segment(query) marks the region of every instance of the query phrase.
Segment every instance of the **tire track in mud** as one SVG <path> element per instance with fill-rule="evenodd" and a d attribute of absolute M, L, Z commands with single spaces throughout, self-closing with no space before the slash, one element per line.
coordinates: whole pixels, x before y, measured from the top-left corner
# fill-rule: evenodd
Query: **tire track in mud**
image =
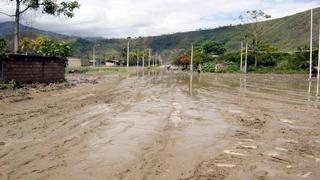
<path fill-rule="evenodd" d="M 70 121 L 80 115 L 87 112 L 79 111 L 79 109 L 84 109 L 90 104 L 97 104 L 97 98 L 91 99 L 88 102 L 88 99 L 83 99 L 80 101 L 75 101 L 79 94 L 78 92 L 73 95 L 67 95 L 70 97 L 64 98 L 70 100 L 64 102 L 68 102 L 67 105 L 72 105 L 63 111 L 51 113 L 48 113 L 51 111 L 46 111 L 46 112 L 37 116 L 28 117 L 28 121 L 37 121 L 49 118 L 55 122 L 47 125 L 41 129 L 34 128 L 36 124 L 31 124 L 32 130 L 33 132 L 27 136 L 31 138 L 29 142 L 25 141 L 17 144 L 6 143 L 7 148 L 13 146 L 15 150 L 4 154 L 3 158 L 1 160 L 5 165 L 10 157 L 15 156 L 21 152 L 25 152 L 28 151 L 29 147 L 39 149 L 42 144 L 46 143 L 45 139 L 38 142 L 33 139 L 35 137 L 39 137 L 38 133 L 43 134 L 42 137 L 48 136 L 49 140 L 53 140 L 51 144 L 47 147 L 43 149 L 43 152 L 47 151 L 44 149 L 50 149 L 50 146 L 54 147 L 57 151 L 54 153 L 49 152 L 48 154 L 39 152 L 42 154 L 40 159 L 36 159 L 38 163 L 46 159 L 54 157 L 59 157 L 56 164 L 59 164 L 60 159 L 65 158 L 62 156 L 66 151 L 65 146 L 73 146 L 79 144 L 84 141 L 88 134 L 87 132 L 93 132 L 93 128 L 94 129 L 101 127 L 101 124 L 96 125 L 86 130 L 77 132 L 79 136 L 75 138 L 75 136 L 69 138 L 65 136 L 67 138 L 53 138 L 57 135 L 60 136 L 64 134 L 61 128 L 68 129 L 68 131 L 75 129 L 79 130 L 79 128 L 83 122 L 68 125 L 65 121 Z M 11 172 L 9 177 L 14 177 L 18 175 L 16 172 L 22 171 L 18 174 L 21 174 L 26 175 L 23 169 L 27 169 L 27 167 L 31 167 L 30 165 L 34 164 L 33 161 L 28 163 L 22 163 L 15 168 L 11 165 L 11 169 L 16 169 L 13 171 L 9 171 Z M 86 119 L 97 121 L 106 113 L 102 111 L 93 114 L 82 119 Z M 56 125 L 61 123 L 65 125 L 58 128 L 62 134 L 56 133 L 56 135 L 49 134 L 48 127 L 52 129 L 58 126 Z M 17 114 L 17 116 L 8 114 L 9 116 L 14 118 L 8 120 L 13 121 L 20 118 L 20 117 L 24 118 L 29 112 L 22 112 L 26 110 L 20 110 L 22 113 Z M 53 99 L 53 103 L 50 101 L 44 103 L 47 104 L 52 104 L 49 106 L 55 107 L 64 106 L 63 102 L 58 102 L 58 100 Z M 34 110 L 30 111 L 37 113 L 39 110 L 42 111 L 43 107 L 39 107 L 41 108 Z M 55 158 L 51 160 L 51 164 L 55 164 L 56 161 Z M 110 97 L 110 91 L 103 91 Z M 45 172 L 41 170 L 39 170 L 34 170 L 34 172 Z M 18 162 L 23 160 L 16 159 L 17 163 Z M 87 105 L 80 104 L 83 102 L 87 104 Z M 8 169 L 8 166 L 5 168 L 1 170 Z M 74 104 L 75 102 L 79 102 L 79 104 Z M 21 131 L 21 129 L 16 129 L 17 131 Z M 17 147 L 21 147 L 19 151 Z M 45 99 L 50 100 L 50 97 Z M 62 116 L 67 115 L 66 118 Z M 0 152 L 2 152 L 1 147 L 0 148 Z M 24 104 L 26 102 L 20 102 Z M 10 162 L 13 164 L 16 162 Z M 13 173 L 15 176 L 12 176 Z M 69 143 L 74 142 L 71 144 Z"/>
<path fill-rule="evenodd" d="M 163 96 L 159 98 L 171 103 L 167 104 L 171 107 L 171 112 L 166 115 L 166 120 L 159 136 L 155 138 L 151 144 L 144 148 L 142 155 L 138 160 L 133 167 L 129 168 L 117 176 L 120 179 L 180 179 L 190 174 L 198 161 L 208 158 L 208 154 L 215 152 L 213 147 L 209 148 L 206 146 L 209 142 L 203 142 L 208 140 L 212 137 L 216 136 L 216 133 L 212 134 L 204 134 L 196 135 L 198 131 L 192 132 L 192 128 L 196 128 L 198 125 L 192 125 L 193 123 L 206 122 L 202 117 L 196 115 L 192 115 L 197 108 L 197 105 L 193 104 L 189 114 L 182 114 L 182 111 L 185 111 L 188 105 L 182 105 L 189 101 L 194 101 L 184 91 L 185 88 L 180 86 L 174 86 Z M 191 136 L 198 136 L 192 140 L 199 144 L 199 147 L 191 147 L 191 153 L 185 153 L 184 151 L 180 151 L 177 147 L 186 145 L 189 146 L 194 142 L 189 143 L 182 140 Z M 203 150 L 209 152 L 209 153 L 202 156 L 197 155 L 197 150 Z M 187 164 L 192 164 L 185 168 L 178 168 L 174 166 L 184 166 Z M 201 139 L 203 135 L 209 137 L 204 137 L 204 140 L 197 141 L 198 137 Z M 181 160 L 182 156 L 188 160 Z M 179 153 L 184 155 L 179 156 L 175 154 L 179 154 Z M 177 160 L 179 162 L 172 163 Z M 214 118 L 212 116 L 208 119 Z M 197 156 L 201 157 L 199 160 Z M 191 127 L 191 129 L 187 128 Z"/>
<path fill-rule="evenodd" d="M 173 125 L 172 119 L 171 119 L 176 110 L 175 108 L 174 110 L 173 104 L 167 104 L 171 106 L 170 109 L 171 109 L 169 114 L 164 114 L 161 116 L 165 116 L 165 121 L 161 123 L 163 123 L 162 128 L 160 131 L 159 135 L 152 140 L 151 144 L 147 144 L 143 149 L 141 155 L 142 155 L 137 161 L 133 167 L 129 167 L 128 169 L 123 172 L 120 173 L 116 176 L 120 179 L 132 179 L 130 178 L 137 179 L 149 179 L 147 178 L 155 173 L 159 173 L 159 167 L 157 166 L 161 161 L 161 157 L 163 152 L 166 148 L 170 140 L 170 135 L 172 130 L 174 126 Z M 172 92 L 175 87 L 172 87 L 170 91 L 169 89 L 169 94 L 173 93 Z M 160 97 L 156 97 L 157 100 L 159 98 L 163 96 L 161 96 Z"/>
<path fill-rule="evenodd" d="M 96 151 L 105 151 L 105 153 L 109 154 L 111 153 L 107 153 L 113 150 L 111 149 L 117 148 L 117 143 L 119 143 L 119 139 L 127 136 L 134 131 L 146 131 L 140 128 L 142 126 L 135 123 L 130 123 L 131 119 L 127 119 L 132 115 L 128 114 L 126 115 L 127 112 L 136 111 L 137 105 L 144 101 L 144 97 L 150 90 L 146 91 L 145 89 L 149 89 L 145 86 L 140 84 L 141 85 L 137 85 L 139 90 L 138 89 L 139 94 L 134 91 L 128 95 L 134 98 L 129 99 L 125 99 L 125 102 L 119 102 L 125 106 L 125 107 L 122 111 L 117 113 L 113 118 L 113 122 L 108 129 L 104 129 L 98 136 L 103 137 L 103 141 L 98 144 L 93 143 L 94 147 L 90 145 L 86 151 L 91 151 L 90 154 L 94 153 Z M 91 160 L 78 157 L 83 160 L 80 163 L 93 162 L 96 160 L 92 159 Z M 108 163 L 107 159 L 103 162 L 99 163 L 101 167 L 106 165 L 103 164 Z M 89 164 L 85 171 L 86 171 L 94 167 Z M 126 121 L 124 121 L 119 117 L 123 117 L 121 116 L 127 117 Z M 96 174 L 106 173 L 105 171 L 101 171 Z M 102 145 L 106 145 L 110 147 L 98 147 Z M 130 86 L 130 89 L 135 88 L 132 86 Z M 106 130 L 106 134 L 102 132 Z M 113 172 L 109 169 L 111 174 Z M 128 86 L 125 82 L 121 82 L 127 85 Z M 135 120 L 139 120 L 136 117 Z M 143 144 L 143 141 L 139 142 Z M 96 140 L 100 141 L 99 138 Z M 104 142 L 108 142 L 107 144 Z M 96 145 L 100 145 L 96 147 Z M 156 100 L 156 98 L 153 99 Z M 113 160 L 110 161 L 113 162 Z M 96 171 L 98 170 L 93 170 Z"/>
<path fill-rule="evenodd" d="M 317 129 L 306 129 L 302 126 L 294 126 L 295 121 L 286 120 L 281 120 L 281 117 L 285 117 L 289 115 L 279 114 L 279 110 L 271 106 L 275 103 L 270 100 L 266 100 L 255 102 L 249 97 L 232 95 L 227 95 L 223 92 L 214 92 L 219 97 L 225 97 L 216 100 L 218 103 L 223 102 L 219 110 L 230 123 L 238 126 L 230 138 L 230 143 L 225 150 L 219 153 L 217 157 L 211 159 L 200 163 L 195 170 L 192 176 L 186 179 L 281 179 L 296 179 L 305 178 L 316 179 L 318 173 L 316 164 L 320 161 L 320 146 L 310 140 L 306 141 L 301 139 L 310 137 L 302 132 L 313 131 Z M 294 112 L 295 106 L 291 105 L 282 105 L 282 112 Z M 297 154 L 294 149 L 300 149 L 301 154 Z M 285 127 L 287 123 L 294 123 L 290 126 Z M 210 93 L 203 92 L 209 97 Z M 310 116 L 303 116 L 306 118 L 310 118 Z"/>

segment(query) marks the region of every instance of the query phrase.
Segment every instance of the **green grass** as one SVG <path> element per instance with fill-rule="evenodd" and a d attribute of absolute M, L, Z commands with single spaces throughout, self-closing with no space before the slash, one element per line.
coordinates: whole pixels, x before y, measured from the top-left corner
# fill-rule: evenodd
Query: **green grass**
<path fill-rule="evenodd" d="M 250 73 L 254 73 L 269 74 L 306 74 L 309 72 L 306 70 L 300 70 L 284 69 L 278 69 L 274 67 L 260 67 L 256 69 L 252 68 L 253 69 L 248 69 L 249 74 Z"/>
<path fill-rule="evenodd" d="M 101 73 L 105 73 L 116 72 L 123 73 L 127 72 L 127 69 L 123 67 L 69 67 L 67 68 L 66 69 L 66 74 L 79 73 L 85 73 L 92 72 Z"/>

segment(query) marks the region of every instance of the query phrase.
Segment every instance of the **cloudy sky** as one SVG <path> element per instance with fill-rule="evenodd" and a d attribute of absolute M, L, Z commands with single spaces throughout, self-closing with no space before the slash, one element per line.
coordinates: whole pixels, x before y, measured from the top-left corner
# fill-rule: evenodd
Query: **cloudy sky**
<path fill-rule="evenodd" d="M 76 16 L 71 19 L 63 17 L 55 17 L 43 15 L 39 12 L 29 12 L 23 16 L 21 23 L 41 29 L 52 31 L 65 34 L 89 37 L 103 37 L 108 38 L 133 36 L 131 37 L 158 35 L 199 29 L 212 28 L 220 26 L 239 23 L 238 16 L 246 10 L 260 9 L 276 18 L 292 14 L 312 8 L 320 6 L 320 0 L 77 0 L 81 3 L 81 8 L 75 12 Z M 0 0 L 0 10 L 9 13 L 14 12 L 14 3 L 8 0 Z M 11 19 L 0 14 L 0 22 L 7 21 Z"/>

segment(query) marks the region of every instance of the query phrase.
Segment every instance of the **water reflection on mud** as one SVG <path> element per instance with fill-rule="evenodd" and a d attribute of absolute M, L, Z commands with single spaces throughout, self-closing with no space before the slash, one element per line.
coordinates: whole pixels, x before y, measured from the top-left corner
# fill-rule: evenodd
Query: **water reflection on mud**
<path fill-rule="evenodd" d="M 212 93 L 219 92 L 223 92 L 225 93 L 251 97 L 257 99 L 267 99 L 272 97 L 277 101 L 292 104 L 304 104 L 311 107 L 320 107 L 319 102 L 319 81 L 308 81 L 304 75 L 292 75 L 250 74 L 203 74 L 183 72 L 177 72 L 154 70 L 148 70 L 146 71 L 137 71 L 134 76 L 147 79 L 151 84 L 166 84 L 167 87 L 173 87 L 179 85 L 185 86 L 185 93 L 194 98 L 197 98 L 197 93 L 204 90 Z"/>

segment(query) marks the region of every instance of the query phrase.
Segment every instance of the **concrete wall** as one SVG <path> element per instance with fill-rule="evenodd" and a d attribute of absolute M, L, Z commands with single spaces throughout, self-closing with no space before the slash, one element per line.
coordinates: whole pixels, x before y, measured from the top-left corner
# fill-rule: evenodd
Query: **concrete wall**
<path fill-rule="evenodd" d="M 22 55 L 9 55 L 9 57 L 4 58 L 0 58 L 2 66 L 2 76 L 0 76 L 1 80 L 7 81 L 14 80 L 20 83 L 37 83 L 35 82 L 44 83 L 50 83 L 59 81 L 65 79 L 65 66 L 63 62 L 59 58 L 53 57 L 30 56 Z"/>
<path fill-rule="evenodd" d="M 68 57 L 68 67 L 75 67 L 88 66 L 90 65 L 89 60 L 84 58 Z"/>

